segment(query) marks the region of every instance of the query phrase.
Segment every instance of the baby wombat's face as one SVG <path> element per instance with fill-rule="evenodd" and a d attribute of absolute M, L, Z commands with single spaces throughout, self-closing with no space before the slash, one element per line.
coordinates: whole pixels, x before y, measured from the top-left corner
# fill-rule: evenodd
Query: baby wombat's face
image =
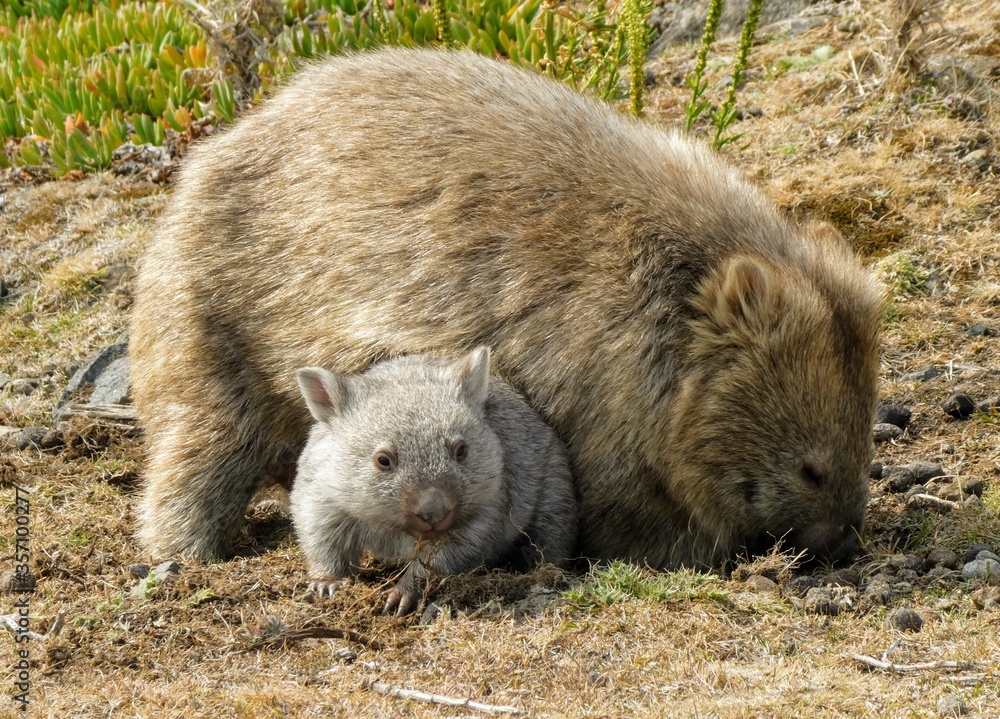
<path fill-rule="evenodd" d="M 883 300 L 856 265 L 833 266 L 813 279 L 764 266 L 753 260 L 736 258 L 704 284 L 696 307 L 702 314 L 693 324 L 691 367 L 671 411 L 672 488 L 688 502 L 700 526 L 715 532 L 720 553 L 761 549 L 778 539 L 817 558 L 840 560 L 855 551 L 864 523 L 868 494 L 868 468 L 873 451 L 871 430 L 876 401 L 878 335 Z"/>
<path fill-rule="evenodd" d="M 496 504 L 503 470 L 501 447 L 484 414 L 489 378 L 489 354 L 485 347 L 456 362 L 428 356 L 404 357 L 382 362 L 359 376 L 340 376 L 320 368 L 305 368 L 296 375 L 309 409 L 322 426 L 311 435 L 307 451 L 315 467 L 316 452 L 321 453 L 321 470 L 303 477 L 312 486 L 297 489 L 309 492 L 317 503 L 328 504 L 369 526 L 404 532 L 417 539 L 433 540 L 449 530 L 472 521 L 485 508 Z"/>

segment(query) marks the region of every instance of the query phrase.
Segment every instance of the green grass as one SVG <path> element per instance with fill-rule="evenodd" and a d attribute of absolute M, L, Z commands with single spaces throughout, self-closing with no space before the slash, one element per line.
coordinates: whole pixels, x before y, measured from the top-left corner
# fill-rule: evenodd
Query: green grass
<path fill-rule="evenodd" d="M 441 44 L 433 9 L 415 0 L 397 0 L 391 10 L 380 5 L 373 13 L 364 0 L 282 0 L 283 16 L 264 28 L 249 15 L 237 17 L 234 11 L 216 13 L 208 19 L 196 3 L 113 0 L 11 0 L 0 13 L 0 165 L 44 166 L 57 176 L 109 167 L 114 149 L 126 142 L 162 144 L 174 133 L 186 133 L 194 123 L 230 121 L 244 105 L 251 104 L 302 59 L 376 47 L 384 44 L 410 46 Z M 437 5 L 447 44 L 529 66 L 608 101 L 621 96 L 619 70 L 628 56 L 616 12 L 602 0 L 592 0 L 582 11 L 547 7 L 542 0 L 443 0 Z M 239 94 L 248 73 L 253 77 L 248 98 Z"/>
<path fill-rule="evenodd" d="M 565 592 L 563 597 L 578 608 L 599 608 L 623 602 L 638 600 L 652 602 L 678 602 L 694 600 L 726 601 L 728 593 L 719 577 L 686 569 L 673 572 L 661 573 L 626 562 L 614 562 L 608 565 L 595 568 L 581 585 Z"/>

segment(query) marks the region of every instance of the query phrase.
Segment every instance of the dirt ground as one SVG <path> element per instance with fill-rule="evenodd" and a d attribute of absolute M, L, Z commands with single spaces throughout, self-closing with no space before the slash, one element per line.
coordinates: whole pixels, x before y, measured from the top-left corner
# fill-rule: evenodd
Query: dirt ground
<path fill-rule="evenodd" d="M 92 353 L 120 338 L 127 324 L 135 264 L 170 188 L 109 174 L 37 185 L 8 182 L 0 190 L 0 361 L 0 419 L 1 573 L 16 564 L 17 488 L 30 491 L 30 563 L 37 582 L 35 594 L 6 593 L 1 614 L 27 598 L 33 641 L 16 644 L 13 633 L 0 636 L 5 695 L 17 695 L 18 650 L 29 650 L 31 717 L 472 717 L 484 711 L 380 694 L 384 685 L 503 707 L 536 717 L 785 717 L 818 716 L 884 717 L 1000 716 L 1000 590 L 962 579 L 963 556 L 978 543 L 1000 553 L 1000 411 L 988 408 L 954 420 L 941 406 L 960 391 L 981 403 L 1000 397 L 1000 4 L 985 0 L 945 3 L 849 2 L 812 5 L 796 23 L 763 28 L 739 100 L 747 118 L 734 128 L 744 135 L 724 152 L 795 217 L 830 221 L 855 245 L 889 289 L 882 363 L 882 402 L 908 407 L 913 415 L 901 436 L 878 444 L 876 459 L 888 468 L 922 460 L 940 465 L 945 477 L 899 492 L 888 473 L 874 480 L 864 547 L 851 568 L 792 570 L 782 556 L 702 575 L 634 570 L 638 586 L 660 588 L 652 595 L 600 593 L 613 579 L 542 568 L 528 576 L 492 574 L 444 580 L 429 596 L 442 611 L 401 618 L 380 616 L 380 592 L 392 574 L 377 567 L 328 602 L 307 592 L 304 561 L 280 502 L 266 495 L 254 504 L 241 545 L 249 556 L 211 565 L 183 562 L 173 578 L 153 586 L 129 571 L 149 560 L 132 541 L 133 504 L 142 463 L 141 439 L 129 422 L 78 418 L 56 426 L 51 410 L 73 371 Z M 681 124 L 695 48 L 678 45 L 649 63 L 649 120 L 667 127 Z M 710 56 L 710 78 L 723 82 L 735 47 L 730 40 Z M 15 428 L 58 429 L 22 450 L 11 444 Z M 863 665 L 853 653 L 906 666 L 889 672 Z M 915 633 L 896 612 L 907 607 L 924 621 Z M 14 699 L 0 703 L 0 717 L 26 716 Z M 906 376 L 929 366 L 938 372 L 927 380 Z M 831 585 L 825 592 L 806 594 L 810 584 Z"/>

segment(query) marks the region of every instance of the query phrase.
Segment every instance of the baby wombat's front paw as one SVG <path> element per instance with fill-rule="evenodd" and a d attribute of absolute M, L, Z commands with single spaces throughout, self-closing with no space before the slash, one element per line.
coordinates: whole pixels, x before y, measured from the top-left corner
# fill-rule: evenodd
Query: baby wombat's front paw
<path fill-rule="evenodd" d="M 319 598 L 331 597 L 335 591 L 352 583 L 350 578 L 337 578 L 326 575 L 310 575 L 308 583 L 308 589 L 312 590 Z"/>
<path fill-rule="evenodd" d="M 417 588 L 403 586 L 405 582 L 401 581 L 393 587 L 385 592 L 386 600 L 382 613 L 385 614 L 395 613 L 396 616 L 403 616 L 417 609 L 422 599 L 422 592 Z"/>

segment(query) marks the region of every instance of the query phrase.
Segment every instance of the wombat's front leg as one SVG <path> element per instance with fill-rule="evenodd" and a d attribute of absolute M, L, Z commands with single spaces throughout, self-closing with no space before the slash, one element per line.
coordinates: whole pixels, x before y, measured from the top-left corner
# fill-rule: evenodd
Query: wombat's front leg
<path fill-rule="evenodd" d="M 396 616 L 402 616 L 416 610 L 421 602 L 429 573 L 420 558 L 415 558 L 410 563 L 404 573 L 393 587 L 386 591 L 386 600 L 382 614 L 395 613 Z"/>

